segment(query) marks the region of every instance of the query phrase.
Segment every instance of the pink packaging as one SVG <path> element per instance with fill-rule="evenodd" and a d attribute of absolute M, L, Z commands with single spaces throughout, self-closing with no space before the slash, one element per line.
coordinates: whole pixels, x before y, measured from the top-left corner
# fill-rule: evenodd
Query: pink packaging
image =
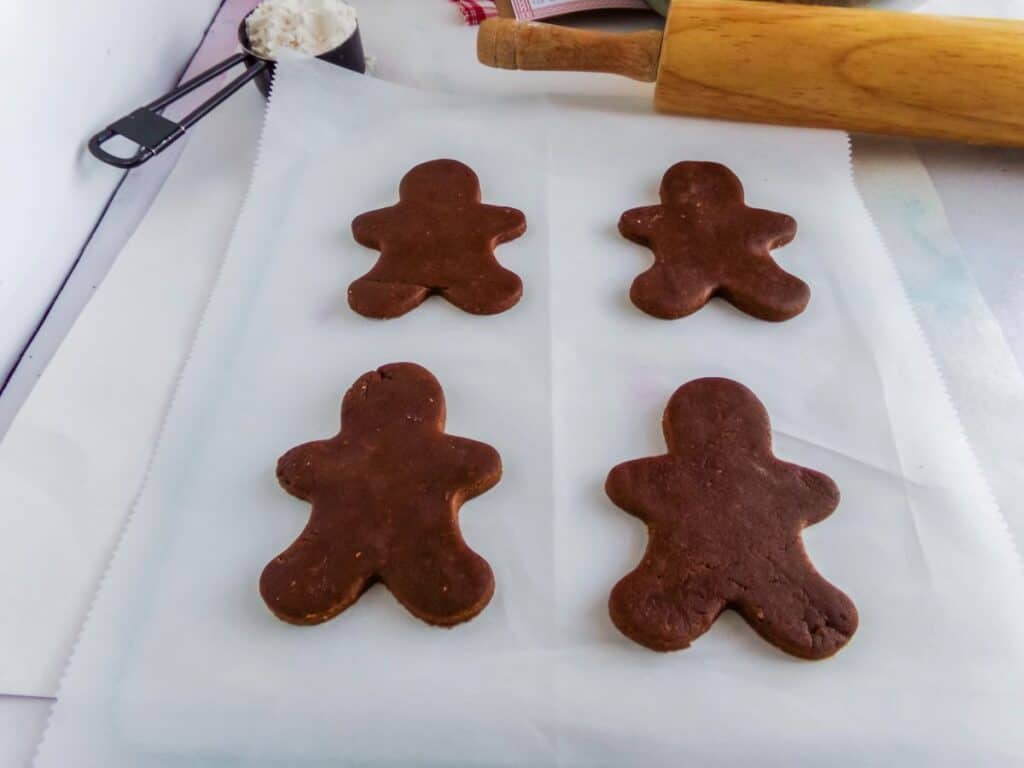
<path fill-rule="evenodd" d="M 648 9 L 647 0 L 452 0 L 460 8 L 468 24 L 478 24 L 488 18 L 499 16 L 524 20 L 535 20 L 582 11 L 601 9 Z"/>

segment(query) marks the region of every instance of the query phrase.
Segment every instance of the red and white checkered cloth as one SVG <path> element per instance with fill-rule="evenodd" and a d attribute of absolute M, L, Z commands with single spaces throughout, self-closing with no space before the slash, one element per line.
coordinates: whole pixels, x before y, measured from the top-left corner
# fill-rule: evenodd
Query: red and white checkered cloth
<path fill-rule="evenodd" d="M 479 24 L 486 19 L 497 16 L 497 9 L 491 0 L 450 0 L 458 6 L 468 24 L 472 25 Z"/>

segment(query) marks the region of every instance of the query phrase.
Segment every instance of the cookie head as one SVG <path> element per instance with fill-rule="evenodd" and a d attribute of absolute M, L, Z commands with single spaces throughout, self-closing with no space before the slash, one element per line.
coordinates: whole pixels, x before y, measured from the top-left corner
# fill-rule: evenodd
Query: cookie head
<path fill-rule="evenodd" d="M 360 430 L 382 428 L 386 425 L 399 424 L 405 427 L 425 426 L 434 429 L 442 427 L 445 421 L 445 402 L 442 388 L 436 378 L 425 368 L 411 363 L 402 363 L 383 366 L 360 377 L 343 398 L 341 419 L 343 428 Z"/>
<path fill-rule="evenodd" d="M 448 204 L 460 202 L 480 203 L 481 197 L 481 186 L 476 173 L 468 166 L 456 160 L 440 159 L 419 164 L 406 173 L 400 183 L 399 192 L 401 201 L 444 203 Z"/>
<path fill-rule="evenodd" d="M 706 378 L 693 381 L 676 390 L 665 409 L 663 420 L 663 430 L 670 453 L 697 453 L 711 450 L 749 453 L 766 454 L 771 451 L 770 420 L 766 409 L 748 388 L 732 380 L 721 378 Z"/>
<path fill-rule="evenodd" d="M 711 162 L 684 161 L 671 166 L 663 178 L 660 192 L 662 203 L 667 206 L 680 206 L 696 204 L 710 204 L 721 205 L 742 203 L 744 199 L 743 187 L 737 176 L 729 169 L 723 165 Z"/>

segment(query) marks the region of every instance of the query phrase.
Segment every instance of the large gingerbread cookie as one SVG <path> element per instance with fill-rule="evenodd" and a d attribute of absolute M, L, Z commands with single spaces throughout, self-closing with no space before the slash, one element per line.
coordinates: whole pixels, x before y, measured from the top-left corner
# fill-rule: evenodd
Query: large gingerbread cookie
<path fill-rule="evenodd" d="M 769 417 L 761 403 L 746 387 L 726 379 L 700 379 L 679 388 L 671 399 L 664 414 L 663 429 L 668 448 L 666 455 L 627 462 L 612 469 L 605 488 L 613 503 L 644 521 L 649 529 L 649 544 L 641 564 L 614 587 L 609 604 L 612 621 L 627 636 L 652 650 L 669 651 L 686 648 L 709 628 L 725 608 L 734 608 L 764 639 L 791 654 L 811 660 L 832 656 L 850 640 L 858 625 L 858 612 L 849 598 L 815 571 L 802 544 L 801 530 L 828 517 L 839 503 L 839 490 L 828 477 L 816 471 L 780 461 L 772 455 Z"/>
<path fill-rule="evenodd" d="M 359 378 L 346 394 L 342 404 L 340 433 L 335 437 L 298 446 L 280 458 L 277 468 L 278 481 L 289 493 L 312 504 L 312 515 L 297 541 L 265 567 L 260 580 L 260 593 L 272 612 L 286 622 L 311 625 L 329 620 L 350 606 L 375 582 L 381 581 L 410 612 L 429 624 L 449 626 L 471 619 L 486 607 L 494 591 L 494 579 L 488 563 L 465 544 L 458 526 L 458 510 L 464 502 L 488 490 L 501 479 L 500 455 L 489 445 L 445 434 L 445 400 L 442 388 L 430 372 L 409 362 L 384 366 Z"/>
<path fill-rule="evenodd" d="M 498 244 L 517 238 L 526 231 L 525 214 L 514 208 L 482 204 L 480 183 L 474 171 L 463 163 L 447 158 L 419 164 L 403 177 L 399 191 L 400 201 L 394 206 L 362 214 L 351 223 L 356 241 L 381 253 L 373 269 L 350 285 L 348 296 L 350 307 L 362 315 L 382 319 L 404 315 L 436 293 L 467 312 L 484 315 L 500 313 L 517 304 L 523 292 L 520 277 L 500 265 L 493 254 Z"/>
<path fill-rule="evenodd" d="M 785 321 L 803 312 L 811 295 L 807 284 L 778 267 L 769 252 L 788 243 L 796 236 L 797 222 L 789 215 L 746 207 L 741 181 L 724 165 L 705 162 L 682 162 L 672 166 L 662 178 L 660 205 L 633 209 L 623 213 L 618 227 L 625 238 L 652 249 L 656 264 L 636 278 L 629 293 L 635 306 L 657 318 L 676 319 L 696 312 L 715 296 L 720 296 L 744 312 L 767 321 Z"/>

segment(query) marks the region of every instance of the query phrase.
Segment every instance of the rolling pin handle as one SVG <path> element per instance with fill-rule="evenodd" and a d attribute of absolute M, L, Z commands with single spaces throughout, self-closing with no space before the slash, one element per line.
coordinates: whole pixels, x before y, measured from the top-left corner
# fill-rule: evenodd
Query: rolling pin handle
<path fill-rule="evenodd" d="M 652 82 L 656 81 L 663 33 L 656 30 L 622 34 L 606 33 L 533 22 L 519 22 L 512 19 L 495 18 L 482 22 L 478 35 L 477 50 L 479 62 L 490 67 L 518 70 L 598 72 L 622 75 L 639 81 Z"/>

